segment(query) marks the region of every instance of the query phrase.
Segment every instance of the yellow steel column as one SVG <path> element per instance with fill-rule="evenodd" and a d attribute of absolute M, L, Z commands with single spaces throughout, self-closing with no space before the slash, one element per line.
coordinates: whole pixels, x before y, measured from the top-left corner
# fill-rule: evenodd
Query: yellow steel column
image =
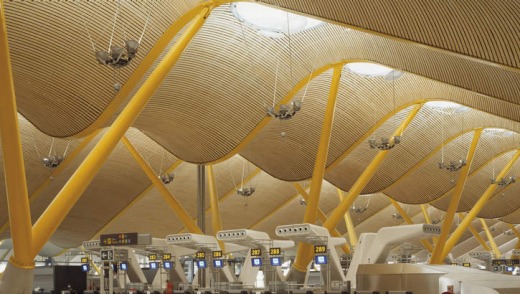
<path fill-rule="evenodd" d="M 155 173 L 151 167 L 145 161 L 127 138 L 123 137 L 121 140 L 126 147 L 153 184 L 158 190 L 161 194 L 163 198 L 177 215 L 179 219 L 184 225 L 191 233 L 203 234 L 199 227 L 197 225 L 171 192 L 167 189 L 163 183 Z"/>
<path fill-rule="evenodd" d="M 480 217 L 480 221 L 482 225 L 492 249 L 493 253 L 495 254 L 495 258 L 500 258 L 502 255 L 499 249 L 494 240 L 494 238 L 485 220 L 481 218 Z"/>
<path fill-rule="evenodd" d="M 151 98 L 158 87 L 171 70 L 184 50 L 196 33 L 203 25 L 213 6 L 210 5 L 202 10 L 194 19 L 156 67 L 115 121 L 91 152 L 86 158 L 38 220 L 33 227 L 33 236 L 34 240 L 33 249 L 34 254 L 40 250 L 57 228 L 85 190 L 119 141 L 141 112 Z"/>
<path fill-rule="evenodd" d="M 358 239 L 350 214 L 348 209 L 344 216 L 345 221 L 350 242 L 352 248 L 355 248 L 356 245 L 357 247 Z M 340 203 L 342 200 L 343 202 L 344 197 L 345 197 L 343 192 L 341 189 L 337 188 Z"/>
<path fill-rule="evenodd" d="M 306 201 L 309 199 L 309 196 L 305 190 L 299 184 L 295 182 L 293 185 Z M 326 221 L 327 218 L 324 212 L 318 207 L 317 214 L 318 212 L 318 218 L 322 223 Z M 342 249 L 346 254 L 350 254 L 351 253 L 350 249 L 348 245 L 344 245 L 343 244 Z M 341 233 L 336 229 L 330 234 L 334 237 L 342 237 Z"/>
<path fill-rule="evenodd" d="M 493 194 L 497 187 L 497 183 L 493 183 L 485 191 L 477 202 L 469 212 L 461 223 L 453 233 L 447 241 L 441 257 L 441 260 L 448 255 L 451 250 L 459 240 L 463 233 L 467 228 L 472 221 L 483 208 Z M 520 149 L 519 149 L 498 175 L 497 178 L 498 179 L 504 178 L 509 171 L 520 155 Z"/>
<path fill-rule="evenodd" d="M 460 171 L 458 180 L 451 197 L 449 206 L 446 212 L 441 231 L 441 235 L 439 236 L 437 244 L 430 260 L 430 264 L 439 264 L 443 262 L 443 258 L 442 254 L 444 246 L 450 232 L 455 214 L 456 213 L 469 172 L 474 156 L 478 142 L 482 132 L 482 128 L 479 128 L 474 131 L 474 136 L 467 154 L 466 161 L 467 163 Z"/>
<path fill-rule="evenodd" d="M 19 130 L 16 101 L 10 58 L 7 30 L 5 21 L 4 6 L 4 2 L 0 0 L 0 132 L 4 164 L 4 171 L 9 219 L 11 226 L 11 236 L 13 243 L 13 254 L 10 261 L 13 265 L 23 268 L 34 267 L 34 257 L 32 254 L 32 234 L 31 227 L 32 225 L 24 165 L 23 154 Z"/>
<path fill-rule="evenodd" d="M 420 205 L 420 206 L 424 217 L 427 224 L 431 224 L 431 220 L 429 216 L 425 205 L 423 204 Z"/>
<path fill-rule="evenodd" d="M 212 165 L 208 165 L 207 168 L 208 174 L 208 178 L 210 197 L 211 212 L 211 216 L 213 235 L 216 235 L 217 232 L 222 230 L 222 222 L 220 214 L 219 201 L 217 193 L 216 186 L 215 178 Z M 224 242 L 219 241 L 219 244 L 222 251 L 225 251 L 225 247 Z"/>
<path fill-rule="evenodd" d="M 403 218 L 407 224 L 414 224 L 412 220 L 408 215 L 404 209 L 400 206 L 398 202 L 397 202 L 393 199 L 389 197 L 388 198 L 392 204 Z M 426 240 L 420 240 L 420 241 L 425 248 L 431 253 L 433 250 L 431 243 Z"/>
<path fill-rule="evenodd" d="M 343 64 L 338 64 L 334 66 L 332 79 L 330 85 L 329 94 L 322 127 L 320 139 L 312 177 L 310 194 L 308 199 L 303 222 L 310 223 L 315 223 L 321 190 L 327 159 L 335 108 Z M 297 255 L 293 267 L 302 272 L 306 271 L 307 265 L 312 258 L 311 252 L 312 246 L 311 244 L 300 242 L 298 246 Z"/>
<path fill-rule="evenodd" d="M 344 214 L 350 207 L 358 196 L 368 183 L 377 170 L 389 151 L 390 150 L 381 150 L 363 172 L 353 185 L 344 199 L 334 210 L 324 225 L 329 231 L 336 227 Z M 393 134 L 393 136 L 401 135 L 421 108 L 423 104 L 418 104 L 413 108 L 406 118 Z"/>
<path fill-rule="evenodd" d="M 484 250 L 489 251 L 491 251 L 491 249 L 486 243 L 486 242 L 473 226 L 471 223 L 468 227 L 468 229 L 482 246 Z M 464 217 L 462 213 L 458 213 L 458 215 L 461 220 L 465 218 Z"/>

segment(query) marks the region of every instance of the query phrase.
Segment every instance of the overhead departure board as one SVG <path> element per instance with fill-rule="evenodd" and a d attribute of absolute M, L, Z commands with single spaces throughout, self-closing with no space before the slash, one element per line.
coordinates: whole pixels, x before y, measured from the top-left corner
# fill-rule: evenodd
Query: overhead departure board
<path fill-rule="evenodd" d="M 100 235 L 100 245 L 103 246 L 118 246 L 137 245 L 138 243 L 138 233 L 119 233 L 117 234 L 108 234 Z"/>

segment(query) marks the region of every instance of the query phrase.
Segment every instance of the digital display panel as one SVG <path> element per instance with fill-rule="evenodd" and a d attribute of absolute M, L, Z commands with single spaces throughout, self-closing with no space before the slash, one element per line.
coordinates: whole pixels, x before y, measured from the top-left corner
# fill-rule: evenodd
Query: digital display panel
<path fill-rule="evenodd" d="M 164 261 L 163 264 L 164 269 L 167 269 L 168 270 L 173 268 L 173 263 L 170 261 Z"/>
<path fill-rule="evenodd" d="M 171 254 L 169 253 L 163 253 L 162 258 L 162 260 L 167 260 L 165 261 L 171 260 Z"/>
<path fill-rule="evenodd" d="M 252 263 L 252 267 L 253 266 L 257 267 L 262 266 L 262 259 L 260 258 L 253 258 L 251 259 Z"/>
<path fill-rule="evenodd" d="M 157 260 L 157 254 L 150 254 L 149 253 L 148 258 L 150 261 L 154 261 Z"/>
<path fill-rule="evenodd" d="M 471 263 L 463 263 L 463 267 L 471 267 Z"/>
<path fill-rule="evenodd" d="M 222 251 L 212 251 L 212 254 L 213 258 L 221 258 L 223 255 Z"/>
<path fill-rule="evenodd" d="M 251 256 L 261 256 L 261 249 L 257 248 L 252 248 L 251 251 Z"/>
<path fill-rule="evenodd" d="M 270 257 L 270 262 L 271 266 L 281 266 L 282 261 L 281 258 L 282 257 Z"/>
<path fill-rule="evenodd" d="M 205 259 L 205 252 L 203 251 L 198 251 L 200 252 L 196 252 L 195 257 L 195 258 L 200 259 Z"/>
<path fill-rule="evenodd" d="M 126 262 L 120 262 L 119 265 L 120 270 L 125 271 L 129 270 L 128 269 L 128 263 Z"/>
<path fill-rule="evenodd" d="M 275 247 L 269 249 L 269 254 L 272 255 L 280 255 L 281 253 L 281 248 L 273 248 Z"/>
<path fill-rule="evenodd" d="M 315 258 L 315 264 L 327 264 L 327 256 L 323 255 L 316 255 Z"/>
<path fill-rule="evenodd" d="M 326 253 L 327 251 L 327 246 L 325 245 L 315 245 L 314 248 L 314 253 L 317 254 L 322 253 Z"/>
<path fill-rule="evenodd" d="M 156 262 L 149 262 L 149 266 L 151 270 L 157 270 L 158 268 L 158 263 Z"/>
<path fill-rule="evenodd" d="M 197 267 L 200 268 L 206 268 L 207 266 L 206 261 L 204 260 L 198 260 L 197 263 Z"/>
<path fill-rule="evenodd" d="M 82 264 L 81 266 L 81 270 L 84 272 L 88 272 L 90 269 L 90 268 L 89 264 Z"/>
<path fill-rule="evenodd" d="M 224 263 L 223 264 L 223 260 L 219 259 L 215 259 L 214 258 L 213 263 L 214 268 L 222 268 Z"/>
<path fill-rule="evenodd" d="M 507 266 L 506 269 L 507 272 L 513 272 L 514 271 L 514 267 L 512 266 Z"/>
<path fill-rule="evenodd" d="M 87 257 L 82 257 L 80 262 L 84 264 L 89 263 L 89 258 Z"/>
<path fill-rule="evenodd" d="M 138 233 L 119 233 L 117 234 L 106 234 L 100 235 L 100 245 L 103 246 L 119 246 L 134 245 L 138 245 Z"/>

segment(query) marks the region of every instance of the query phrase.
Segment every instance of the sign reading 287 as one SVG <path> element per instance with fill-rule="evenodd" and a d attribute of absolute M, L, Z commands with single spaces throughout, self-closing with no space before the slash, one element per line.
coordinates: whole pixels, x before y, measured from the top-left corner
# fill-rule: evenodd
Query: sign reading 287
<path fill-rule="evenodd" d="M 261 256 L 261 249 L 257 248 L 252 248 L 251 251 L 251 256 Z"/>

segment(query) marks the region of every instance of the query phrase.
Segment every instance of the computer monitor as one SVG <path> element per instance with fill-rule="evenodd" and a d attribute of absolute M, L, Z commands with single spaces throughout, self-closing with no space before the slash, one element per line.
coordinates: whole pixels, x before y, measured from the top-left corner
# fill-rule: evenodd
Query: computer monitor
<path fill-rule="evenodd" d="M 213 262 L 213 267 L 216 268 L 222 268 L 224 265 L 224 263 L 222 259 L 214 259 Z"/>
<path fill-rule="evenodd" d="M 327 256 L 325 255 L 316 255 L 315 258 L 315 264 L 327 264 Z"/>
<path fill-rule="evenodd" d="M 170 261 L 163 261 L 163 265 L 164 269 L 169 270 L 173 268 L 173 263 Z"/>
<path fill-rule="evenodd" d="M 197 267 L 200 268 L 205 268 L 207 267 L 206 260 L 197 260 Z"/>
<path fill-rule="evenodd" d="M 158 263 L 156 262 L 149 262 L 149 266 L 151 270 L 157 270 L 158 268 Z"/>
<path fill-rule="evenodd" d="M 262 266 L 262 258 L 253 258 L 251 259 L 252 263 L 252 267 L 253 266 L 257 267 Z"/>
<path fill-rule="evenodd" d="M 271 266 L 281 266 L 282 261 L 281 258 L 282 257 L 270 257 L 270 262 Z"/>
<path fill-rule="evenodd" d="M 90 268 L 89 264 L 82 264 L 81 267 L 82 272 L 89 272 Z"/>
<path fill-rule="evenodd" d="M 127 271 L 128 269 L 128 263 L 126 262 L 120 262 L 119 265 L 119 269 L 122 271 Z"/>
<path fill-rule="evenodd" d="M 514 267 L 512 266 L 507 266 L 506 269 L 507 272 L 513 272 L 514 271 Z"/>

